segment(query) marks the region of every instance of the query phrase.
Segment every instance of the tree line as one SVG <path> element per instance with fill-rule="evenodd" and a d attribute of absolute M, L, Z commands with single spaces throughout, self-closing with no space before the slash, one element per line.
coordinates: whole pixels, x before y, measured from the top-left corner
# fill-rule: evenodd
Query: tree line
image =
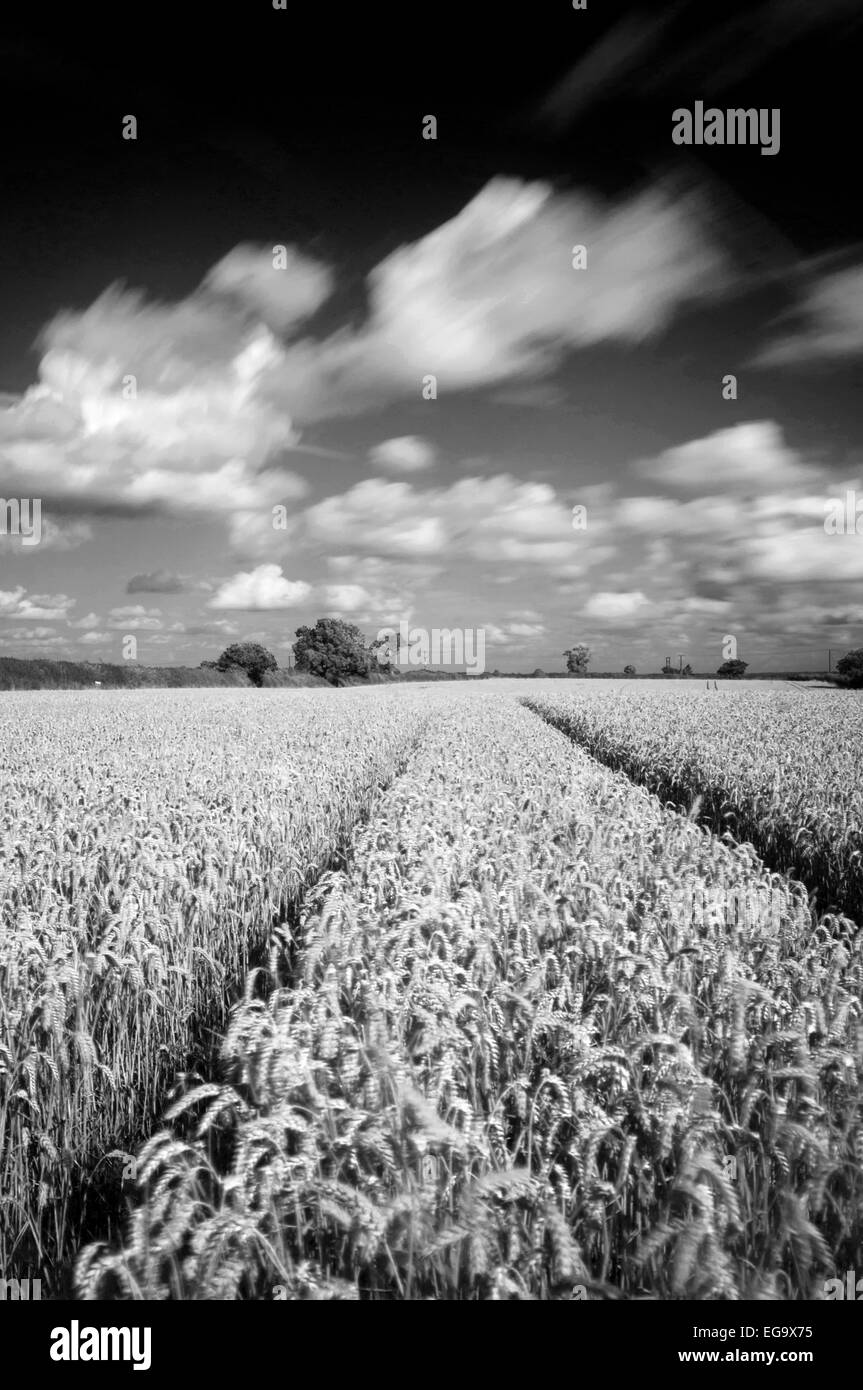
<path fill-rule="evenodd" d="M 293 648 L 296 670 L 319 677 L 334 685 L 369 678 L 373 673 L 392 674 L 394 667 L 385 638 L 369 641 L 360 629 L 339 619 L 321 618 L 313 625 L 297 628 Z M 267 673 L 279 668 L 275 656 L 259 643 L 246 641 L 229 645 L 215 661 L 203 661 L 200 667 L 224 672 L 243 672 L 254 686 L 261 686 Z M 850 652 L 836 664 L 836 683 L 851 688 L 863 688 L 863 648 Z M 592 654 L 588 646 L 579 644 L 563 652 L 568 674 L 586 677 Z M 750 664 L 740 659 L 725 660 L 716 670 L 716 675 L 725 679 L 742 679 Z M 668 677 L 691 677 L 695 674 L 689 663 L 678 672 L 667 660 L 660 673 Z M 635 665 L 627 664 L 622 672 L 625 677 L 637 676 Z M 544 674 L 538 667 L 534 675 Z"/>

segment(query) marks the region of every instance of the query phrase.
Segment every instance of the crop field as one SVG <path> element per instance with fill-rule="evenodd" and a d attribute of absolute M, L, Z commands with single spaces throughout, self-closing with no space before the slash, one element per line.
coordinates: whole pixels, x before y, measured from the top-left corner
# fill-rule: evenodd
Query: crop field
<path fill-rule="evenodd" d="M 299 901 L 305 885 L 337 854 L 382 782 L 395 775 L 421 729 L 420 711 L 346 699 L 333 703 L 315 693 L 260 692 L 253 704 L 243 692 L 145 692 L 6 695 L 0 710 L 0 729 L 6 751 L 2 772 L 3 813 L 0 882 L 0 1269 L 28 1271 L 50 1284 L 55 1263 L 98 1212 L 129 1166 L 121 1153 L 151 1126 L 177 1073 L 195 1071 L 216 1048 L 232 997 L 240 990 L 249 962 Z"/>
<path fill-rule="evenodd" d="M 591 682 L 506 682 L 325 691 L 104 692 L 4 697 L 4 820 L 0 859 L 0 1262 L 6 1272 L 85 1299 L 814 1299 L 863 1249 L 863 947 L 856 924 L 861 910 L 860 697 L 774 688 L 605 687 Z"/>
<path fill-rule="evenodd" d="M 804 693 L 789 687 L 738 688 L 727 682 L 721 691 L 708 691 L 695 681 L 664 690 L 620 684 L 610 699 L 609 683 L 579 682 L 577 690 L 528 697 L 528 706 L 603 762 L 622 771 L 666 800 L 688 809 L 697 799 L 699 813 L 718 834 L 730 830 L 737 839 L 750 840 L 769 863 L 801 878 L 824 906 L 847 911 L 857 921 L 863 920 L 863 778 L 859 755 L 863 744 L 863 698 L 856 692 L 831 692 L 828 704 L 819 692 Z"/>

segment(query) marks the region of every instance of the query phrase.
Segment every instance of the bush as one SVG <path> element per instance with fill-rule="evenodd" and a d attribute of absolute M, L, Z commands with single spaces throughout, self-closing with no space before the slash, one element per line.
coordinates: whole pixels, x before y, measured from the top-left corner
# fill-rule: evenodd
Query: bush
<path fill-rule="evenodd" d="M 326 687 L 327 683 L 324 679 L 303 671 L 298 671 L 282 668 L 264 673 L 262 680 L 262 688 L 297 688 Z"/>
<path fill-rule="evenodd" d="M 265 673 L 277 669 L 277 659 L 266 649 L 257 643 L 251 642 L 231 644 L 220 656 L 216 664 L 218 670 L 225 672 L 235 669 L 243 671 L 254 685 L 260 687 Z"/>
<path fill-rule="evenodd" d="M 842 684 L 850 688 L 863 688 L 863 648 L 859 648 L 848 653 L 837 663 L 836 670 L 842 680 Z"/>

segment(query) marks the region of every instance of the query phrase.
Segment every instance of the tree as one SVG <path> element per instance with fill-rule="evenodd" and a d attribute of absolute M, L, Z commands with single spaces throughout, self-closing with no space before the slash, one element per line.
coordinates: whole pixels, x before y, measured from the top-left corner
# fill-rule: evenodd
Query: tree
<path fill-rule="evenodd" d="M 562 653 L 567 659 L 567 672 L 581 676 L 586 675 L 588 664 L 591 658 L 591 651 L 585 644 L 580 644 Z"/>
<path fill-rule="evenodd" d="M 542 678 L 545 676 L 545 672 L 540 668 L 536 668 L 533 672 L 533 678 Z"/>
<path fill-rule="evenodd" d="M 672 664 L 667 660 L 662 669 L 662 674 L 666 676 L 671 676 L 675 674 L 675 669 Z"/>
<path fill-rule="evenodd" d="M 366 677 L 372 669 L 382 669 L 376 658 L 375 651 L 367 648 L 364 635 L 357 627 L 338 619 L 322 618 L 312 628 L 305 626 L 296 630 L 296 640 L 293 645 L 297 670 L 308 671 L 336 685 L 353 676 Z"/>
<path fill-rule="evenodd" d="M 244 671 L 254 686 L 261 687 L 264 673 L 278 669 L 276 658 L 266 649 L 258 643 L 253 642 L 234 643 L 223 651 L 216 664 L 217 669 L 223 672 L 233 669 L 239 669 Z"/>
<path fill-rule="evenodd" d="M 863 647 L 849 652 L 838 661 L 836 671 L 842 678 L 842 683 L 852 688 L 863 688 Z"/>
<path fill-rule="evenodd" d="M 626 676 L 631 677 L 636 675 L 636 669 L 633 665 L 629 664 L 624 668 L 623 674 Z"/>
<path fill-rule="evenodd" d="M 683 669 L 681 674 L 685 677 L 689 677 L 694 675 L 693 669 L 688 662 L 687 664 Z"/>
<path fill-rule="evenodd" d="M 742 679 L 748 664 L 739 658 L 725 661 L 717 670 L 717 675 L 732 679 Z"/>

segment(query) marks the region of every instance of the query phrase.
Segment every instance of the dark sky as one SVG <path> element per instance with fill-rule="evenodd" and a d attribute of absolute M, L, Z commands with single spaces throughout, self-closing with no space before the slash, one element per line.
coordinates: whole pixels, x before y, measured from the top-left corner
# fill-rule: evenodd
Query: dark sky
<path fill-rule="evenodd" d="M 47 6 L 6 24 L 3 37 L 0 388 L 9 408 L 2 495 L 38 495 L 68 538 L 20 553 L 6 539 L 0 590 L 7 595 L 0 650 L 81 654 L 112 655 L 124 632 L 159 638 L 138 659 L 199 661 L 233 624 L 276 638 L 325 608 L 375 628 L 402 604 L 414 621 L 487 625 L 500 644 L 492 664 L 508 670 L 547 664 L 583 632 L 612 665 L 640 646 L 647 664 L 684 639 L 701 665 L 730 630 L 772 668 L 862 636 L 857 557 L 840 541 L 795 572 L 777 537 L 792 551 L 801 516 L 862 473 L 857 430 L 863 320 L 859 212 L 859 7 L 841 0 L 752 4 L 739 12 L 703 0 L 648 6 L 591 1 L 579 12 L 561 3 L 527 7 L 328 7 L 325 13 L 266 5 L 92 9 Z M 238 246 L 270 247 L 279 241 L 328 269 L 332 283 L 298 324 L 268 326 L 282 347 L 302 339 L 287 374 L 260 377 L 259 398 L 286 411 L 319 455 L 290 454 L 304 500 L 282 553 L 206 499 L 186 509 L 142 474 L 181 467 L 162 427 L 131 446 L 122 421 L 92 428 L 74 370 L 18 429 L 46 350 L 79 350 L 73 327 L 62 341 L 42 336 L 59 313 L 82 314 L 118 281 L 156 304 L 186 306 L 206 275 Z M 400 247 L 419 245 L 444 279 L 428 237 L 500 179 L 547 186 L 553 207 L 635 207 L 652 194 L 672 209 L 690 207 L 727 270 L 720 291 L 695 307 L 690 289 L 651 330 L 606 327 L 618 307 L 606 290 L 590 331 L 549 328 L 550 360 L 521 367 L 454 364 L 453 389 L 437 402 L 434 428 L 391 364 L 365 376 L 363 345 L 379 267 Z M 671 111 L 699 100 L 721 107 L 781 108 L 781 150 L 774 158 L 744 147 L 682 148 L 671 143 Z M 713 483 L 675 487 L 672 451 L 703 440 L 712 459 L 738 447 L 779 450 L 755 487 L 735 486 L 736 527 Z M 498 271 L 478 295 L 494 323 L 493 300 L 528 293 L 543 238 L 509 251 L 503 232 Z M 581 488 L 596 502 L 595 556 L 583 570 L 562 556 L 557 511 L 567 515 Z M 471 323 L 477 249 L 468 230 L 445 255 L 461 268 L 455 301 Z M 186 365 L 203 359 L 166 320 L 166 366 L 145 387 L 162 396 L 189 384 L 185 368 L 173 379 L 172 332 Z M 423 439 L 436 464 L 369 463 L 379 442 Z M 84 334 L 80 354 L 109 357 L 116 316 L 109 307 Z M 416 548 L 365 522 L 393 503 L 393 528 L 434 523 Z M 183 577 L 173 598 L 126 590 L 133 577 L 164 571 Z M 292 589 L 281 608 L 263 584 L 230 583 L 275 563 Z M 465 478 L 480 478 L 476 534 L 467 536 L 447 518 L 462 514 Z M 678 513 L 648 533 L 633 499 L 670 497 Z M 306 363 L 341 334 L 356 336 L 356 355 Z M 740 374 L 740 400 L 721 401 L 716 382 L 726 371 Z M 536 509 L 522 535 L 511 535 L 497 515 Z M 81 466 L 82 488 L 58 480 L 63 450 Z M 398 322 L 410 318 L 412 275 L 399 278 Z M 376 363 L 382 338 L 410 358 L 385 324 L 370 345 Z M 438 140 L 421 140 L 424 114 L 438 117 Z M 125 114 L 138 117 L 137 141 L 120 138 Z M 766 348 L 795 339 L 782 361 L 767 362 Z M 256 476 L 275 456 L 263 447 L 247 468 Z M 65 411 L 83 412 L 84 433 L 71 433 Z M 692 513 L 704 496 L 703 547 Z M 237 590 L 259 595 L 242 609 L 229 598 Z M 637 244 L 639 210 L 625 224 Z M 417 314 L 435 285 L 424 278 Z M 651 248 L 637 275 L 652 276 Z M 694 598 L 726 609 L 686 608 Z"/>
<path fill-rule="evenodd" d="M 0 238 L 4 314 L 0 326 L 0 387 L 14 391 L 28 385 L 35 361 L 21 359 L 58 301 L 88 303 L 114 278 L 139 283 L 158 296 L 182 295 L 226 250 L 279 224 L 289 236 L 339 259 L 355 299 L 368 269 L 393 247 L 456 213 L 490 178 L 503 173 L 622 193 L 659 173 L 714 177 L 727 205 L 729 236 L 746 235 L 734 215 L 738 197 L 765 220 L 760 230 L 770 253 L 811 255 L 858 236 L 859 180 L 855 176 L 860 45 L 854 5 L 794 3 L 744 8 L 741 18 L 710 0 L 642 6 L 611 2 L 576 12 L 559 2 L 516 11 L 441 5 L 391 16 L 370 7 L 335 6 L 332 22 L 314 18 L 314 8 L 277 11 L 262 3 L 219 9 L 147 6 L 147 13 L 49 6 L 7 25 L 0 43 L 4 210 Z M 731 106 L 782 107 L 782 158 L 742 160 L 733 148 L 700 149 L 688 162 L 669 143 L 669 100 L 683 102 L 689 94 Z M 591 88 L 575 79 L 570 110 L 542 113 L 543 104 L 580 61 L 588 69 L 601 41 L 628 34 L 643 42 L 644 58 Z M 440 139 L 417 149 L 417 114 L 438 114 Z M 134 150 L 118 136 L 126 112 L 138 114 L 140 134 Z M 772 8 L 786 17 L 781 27 L 767 17 Z"/>

